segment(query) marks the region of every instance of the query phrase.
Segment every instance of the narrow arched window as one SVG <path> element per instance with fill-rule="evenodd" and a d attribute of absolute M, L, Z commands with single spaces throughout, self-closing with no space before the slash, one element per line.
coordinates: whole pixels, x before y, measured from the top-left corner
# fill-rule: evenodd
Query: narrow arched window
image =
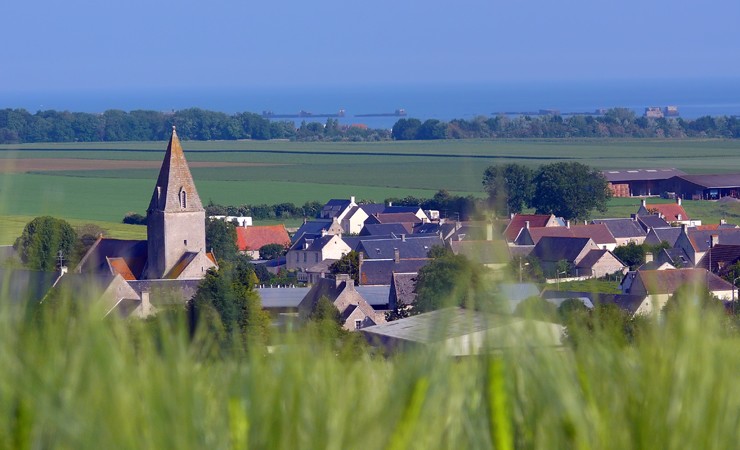
<path fill-rule="evenodd" d="M 180 194 L 180 198 L 181 208 L 185 209 L 187 206 L 187 195 L 186 191 L 182 190 L 181 190 Z"/>

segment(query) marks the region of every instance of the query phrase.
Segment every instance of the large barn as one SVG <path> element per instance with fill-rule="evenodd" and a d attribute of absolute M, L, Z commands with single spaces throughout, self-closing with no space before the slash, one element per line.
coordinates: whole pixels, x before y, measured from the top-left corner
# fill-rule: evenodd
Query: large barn
<path fill-rule="evenodd" d="M 667 181 L 667 187 L 669 191 L 674 192 L 679 196 L 688 199 L 694 199 L 715 200 L 726 197 L 740 198 L 740 174 L 736 173 L 731 173 L 727 174 L 677 175 Z"/>
<path fill-rule="evenodd" d="M 675 168 L 665 168 L 661 169 L 636 169 L 608 170 L 602 172 L 608 181 L 614 197 L 653 196 L 658 196 L 667 191 L 671 191 L 668 187 L 668 180 L 677 176 L 685 175 L 685 173 Z"/>

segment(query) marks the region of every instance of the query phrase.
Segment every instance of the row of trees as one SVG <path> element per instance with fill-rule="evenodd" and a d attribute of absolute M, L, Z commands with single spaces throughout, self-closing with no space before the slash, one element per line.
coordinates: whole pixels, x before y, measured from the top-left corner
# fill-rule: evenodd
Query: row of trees
<path fill-rule="evenodd" d="M 137 110 L 131 111 L 109 110 L 101 114 L 48 110 L 31 113 L 23 109 L 0 109 L 0 143 L 67 142 L 134 141 L 166 140 L 169 136 L 172 125 L 176 125 L 180 136 L 185 139 L 198 140 L 229 140 L 246 139 L 265 140 L 269 139 L 359 141 L 390 140 L 390 131 L 355 127 L 340 126 L 336 119 L 328 119 L 326 123 L 304 122 L 297 128 L 292 121 L 272 121 L 256 114 L 247 112 L 230 115 L 196 108 L 191 108 L 172 112 Z"/>
<path fill-rule="evenodd" d="M 656 118 L 637 117 L 632 110 L 624 108 L 614 108 L 599 116 L 588 116 L 578 115 L 565 118 L 559 115 L 510 117 L 503 115 L 492 117 L 480 116 L 470 120 L 456 119 L 446 122 L 432 119 L 424 122 L 411 118 L 398 120 L 393 127 L 392 138 L 398 140 L 454 139 L 477 138 L 601 138 L 607 137 L 618 138 L 674 138 L 697 137 L 740 138 L 740 118 L 733 116 L 721 116 L 717 117 L 705 116 L 690 121 L 680 118 Z"/>
<path fill-rule="evenodd" d="M 324 205 L 317 201 L 305 202 L 301 207 L 292 203 L 283 203 L 271 205 L 263 204 L 254 205 L 246 204 L 237 206 L 229 205 L 221 205 L 210 201 L 205 208 L 207 216 L 219 215 L 236 216 L 246 216 L 251 217 L 255 220 L 262 220 L 285 219 L 311 217 L 317 217 Z"/>
<path fill-rule="evenodd" d="M 537 214 L 551 214 L 568 219 L 587 219 L 594 208 L 604 213 L 607 208 L 607 202 L 611 197 L 611 191 L 605 178 L 601 172 L 586 165 L 575 162 L 560 162 L 540 166 L 537 170 L 518 164 L 510 164 L 489 166 L 484 172 L 483 183 L 489 199 L 489 205 L 499 212 L 520 213 L 526 207 L 534 208 Z"/>

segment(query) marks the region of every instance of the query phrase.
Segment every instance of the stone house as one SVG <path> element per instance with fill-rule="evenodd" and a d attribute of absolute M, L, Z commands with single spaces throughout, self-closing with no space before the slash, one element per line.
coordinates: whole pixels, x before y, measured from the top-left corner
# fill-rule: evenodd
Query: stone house
<path fill-rule="evenodd" d="M 381 312 L 375 311 L 372 307 L 355 288 L 353 280 L 347 274 L 337 274 L 335 279 L 326 278 L 322 279 L 310 289 L 298 306 L 300 317 L 307 318 L 321 297 L 326 296 L 339 311 L 343 327 L 348 330 L 352 331 L 378 324 L 385 323 L 385 315 Z"/>
<path fill-rule="evenodd" d="M 338 260 L 344 255 L 350 252 L 351 248 L 342 240 L 341 235 L 335 235 L 325 234 L 316 238 L 304 236 L 293 244 L 286 255 L 286 268 L 289 270 L 298 270 L 303 272 L 307 269 L 327 259 Z"/>

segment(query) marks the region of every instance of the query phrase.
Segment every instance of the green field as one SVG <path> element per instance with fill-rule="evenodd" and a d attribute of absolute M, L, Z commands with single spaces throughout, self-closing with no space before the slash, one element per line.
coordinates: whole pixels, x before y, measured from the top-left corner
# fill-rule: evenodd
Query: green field
<path fill-rule="evenodd" d="M 388 197 L 431 197 L 438 189 L 446 189 L 455 194 L 481 196 L 481 179 L 484 169 L 491 164 L 514 162 L 533 166 L 558 161 L 578 161 L 600 169 L 675 167 L 691 173 L 734 172 L 740 165 L 740 140 L 582 140 L 477 140 L 356 143 L 319 143 L 272 141 L 222 141 L 206 142 L 184 141 L 183 146 L 189 161 L 273 164 L 268 166 L 197 167 L 192 170 L 202 200 L 225 204 L 292 202 L 298 204 L 312 200 L 323 202 L 330 198 L 355 196 L 359 199 L 380 201 Z M 7 173 L 7 168 L 0 170 L 0 212 L 6 221 L 11 216 L 34 216 L 46 214 L 72 219 L 117 222 L 129 211 L 145 212 L 157 173 L 157 169 L 57 170 L 50 168 L 30 173 Z M 26 159 L 63 158 L 73 160 L 116 160 L 125 166 L 126 161 L 160 161 L 167 142 L 127 142 L 123 143 L 84 143 L 0 145 L 0 169 L 3 160 Z M 709 204 L 690 205 L 687 201 L 687 211 L 706 220 L 733 217 L 734 210 Z M 636 200 L 617 200 L 607 216 L 624 216 L 636 211 Z"/>

